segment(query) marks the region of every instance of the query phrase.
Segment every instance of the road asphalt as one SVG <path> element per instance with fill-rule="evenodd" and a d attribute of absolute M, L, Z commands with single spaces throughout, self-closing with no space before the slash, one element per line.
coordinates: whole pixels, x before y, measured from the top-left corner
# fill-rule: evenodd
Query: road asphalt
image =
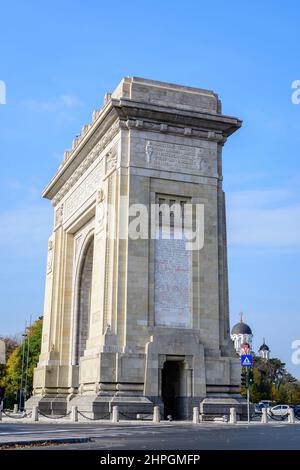
<path fill-rule="evenodd" d="M 145 422 L 125 422 L 115 423 L 103 422 L 73 423 L 65 421 L 66 422 L 52 423 L 14 423 L 0 422 L 0 447 L 15 444 L 20 448 L 49 442 L 46 447 L 37 446 L 35 448 L 60 449 L 151 450 L 250 450 L 300 450 L 300 423 L 293 424 L 272 422 L 266 425 L 259 423 L 240 423 L 233 425 L 226 423 L 207 423 L 195 424 L 184 422 L 163 422 L 156 424 Z"/>

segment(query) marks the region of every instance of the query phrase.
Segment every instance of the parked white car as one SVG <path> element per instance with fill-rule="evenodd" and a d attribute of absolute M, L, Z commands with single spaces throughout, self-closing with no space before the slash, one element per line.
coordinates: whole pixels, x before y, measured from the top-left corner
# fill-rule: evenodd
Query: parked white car
<path fill-rule="evenodd" d="M 274 401 L 270 400 L 262 400 L 258 403 L 261 404 L 265 405 L 263 406 L 270 407 L 270 408 L 274 405 Z"/>
<path fill-rule="evenodd" d="M 270 408 L 269 409 L 270 413 L 276 416 L 285 416 L 288 414 L 290 407 L 291 406 L 285 405 L 277 405 Z"/>

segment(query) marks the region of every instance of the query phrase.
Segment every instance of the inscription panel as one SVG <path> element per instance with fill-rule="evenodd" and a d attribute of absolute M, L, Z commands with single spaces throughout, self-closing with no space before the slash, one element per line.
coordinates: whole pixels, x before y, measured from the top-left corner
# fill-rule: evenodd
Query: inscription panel
<path fill-rule="evenodd" d="M 210 175 L 215 174 L 215 161 L 214 157 L 216 153 L 215 150 L 202 147 L 194 147 L 185 145 L 147 140 L 145 147 L 145 155 L 148 165 L 160 169 L 171 170 L 183 172 L 189 172 Z"/>
<path fill-rule="evenodd" d="M 184 239 L 180 240 L 176 239 L 157 239 L 155 242 L 155 287 L 154 291 L 155 301 L 155 324 L 158 325 L 184 327 L 190 327 L 191 295 L 191 252 L 186 250 L 186 244 Z"/>

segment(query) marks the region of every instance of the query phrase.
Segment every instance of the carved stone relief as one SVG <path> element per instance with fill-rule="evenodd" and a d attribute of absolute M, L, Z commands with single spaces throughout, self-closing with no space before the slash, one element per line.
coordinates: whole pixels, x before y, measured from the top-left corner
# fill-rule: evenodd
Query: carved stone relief
<path fill-rule="evenodd" d="M 51 273 L 52 272 L 53 262 L 53 251 L 54 245 L 52 240 L 50 239 L 48 243 L 48 248 L 47 265 L 47 274 Z"/>
<path fill-rule="evenodd" d="M 99 183 L 102 179 L 103 175 L 103 165 L 99 164 L 92 170 L 70 196 L 66 199 L 64 207 L 64 215 L 63 219 L 66 220 L 95 192 Z"/>
<path fill-rule="evenodd" d="M 56 209 L 55 214 L 55 226 L 56 228 L 60 226 L 62 224 L 63 218 L 63 213 L 64 209 L 63 208 L 63 204 L 62 204 Z"/>
<path fill-rule="evenodd" d="M 106 172 L 105 170 L 106 175 L 110 173 L 116 168 L 117 162 L 117 148 L 116 146 L 110 150 L 106 155 Z"/>
<path fill-rule="evenodd" d="M 174 144 L 163 142 L 153 141 L 147 140 L 145 146 L 145 158 L 147 163 L 152 167 L 168 170 L 183 171 L 193 171 L 197 173 L 208 175 L 212 175 L 212 166 L 211 161 L 214 155 L 214 151 L 208 148 L 200 147 L 195 147 L 184 145 Z"/>
<path fill-rule="evenodd" d="M 96 234 L 97 234 L 102 231 L 105 225 L 106 208 L 105 193 L 103 189 L 102 188 L 97 191 L 96 202 L 96 207 L 95 226 L 95 230 Z"/>

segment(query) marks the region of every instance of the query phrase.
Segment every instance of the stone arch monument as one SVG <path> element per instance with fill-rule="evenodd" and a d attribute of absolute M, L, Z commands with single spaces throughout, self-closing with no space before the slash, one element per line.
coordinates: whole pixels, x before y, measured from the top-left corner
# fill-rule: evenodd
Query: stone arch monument
<path fill-rule="evenodd" d="M 237 406 L 241 415 L 243 406 L 240 396 L 240 367 L 230 339 L 227 276 L 225 202 L 222 187 L 222 148 L 227 138 L 242 125 L 239 119 L 222 114 L 220 101 L 215 92 L 133 77 L 123 79 L 114 92 L 105 96 L 103 108 L 93 113 L 92 122 L 83 128 L 81 136 L 75 139 L 70 151 L 65 152 L 63 162 L 43 193 L 54 205 L 54 228 L 49 240 L 45 295 L 44 321 L 40 359 L 34 375 L 34 393 L 27 403 L 27 409 L 36 404 L 46 412 L 62 413 L 72 405 L 94 417 L 101 417 L 116 403 L 127 416 L 151 412 L 154 404 L 159 404 L 163 412 L 181 418 L 189 417 L 193 406 L 200 406 L 203 412 L 217 413 L 227 411 L 229 406 Z M 202 207 L 203 224 L 203 242 L 197 249 L 187 250 L 184 239 L 178 240 L 175 235 L 183 228 L 190 234 L 194 223 L 192 214 L 190 226 L 176 222 L 176 209 L 171 209 L 170 222 L 163 223 L 163 207 L 179 207 L 180 214 L 197 205 Z M 131 209 L 141 204 L 149 218 L 139 237 L 130 236 Z M 159 236 L 169 227 L 173 234 L 168 241 Z"/>

